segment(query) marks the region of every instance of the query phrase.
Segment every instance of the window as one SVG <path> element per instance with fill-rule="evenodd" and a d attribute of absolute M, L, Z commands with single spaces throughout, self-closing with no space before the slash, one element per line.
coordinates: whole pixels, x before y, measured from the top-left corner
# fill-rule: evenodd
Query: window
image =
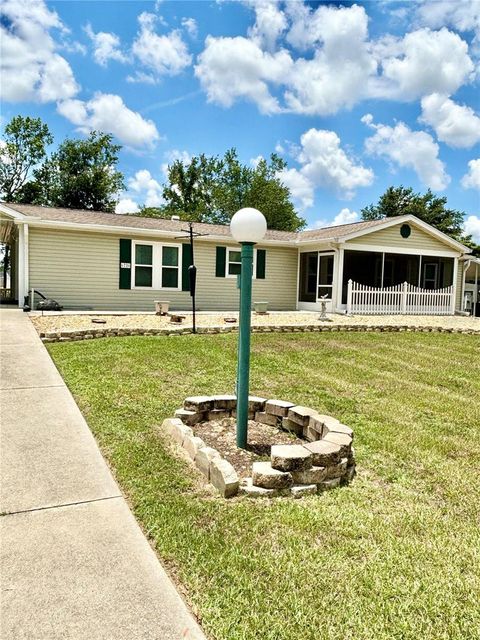
<path fill-rule="evenodd" d="M 179 251 L 178 247 L 168 246 L 162 246 L 162 288 L 178 288 L 179 284 Z"/>
<path fill-rule="evenodd" d="M 227 248 L 226 265 L 226 277 L 230 277 L 235 278 L 241 273 L 241 250 Z M 256 279 L 257 249 L 254 249 L 253 262 L 253 279 Z"/>
<path fill-rule="evenodd" d="M 228 249 L 227 274 L 227 275 L 231 276 L 235 276 L 240 274 L 241 270 L 241 251 L 234 250 Z"/>
<path fill-rule="evenodd" d="M 133 279 L 132 288 L 144 288 L 180 290 L 181 283 L 180 278 L 181 268 L 180 245 L 163 245 L 159 243 L 140 243 L 134 242 L 134 267 L 132 270 L 132 275 Z"/>
<path fill-rule="evenodd" d="M 153 245 L 139 244 L 135 244 L 135 287 L 152 287 L 153 279 Z"/>

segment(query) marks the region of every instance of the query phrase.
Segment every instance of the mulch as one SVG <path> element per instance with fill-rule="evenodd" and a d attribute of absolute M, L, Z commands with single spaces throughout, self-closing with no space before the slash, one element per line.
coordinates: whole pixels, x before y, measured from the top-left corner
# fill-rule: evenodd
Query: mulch
<path fill-rule="evenodd" d="M 236 444 L 236 422 L 234 418 L 227 418 L 220 421 L 212 421 L 200 423 L 192 427 L 194 434 L 202 439 L 206 445 L 216 449 L 235 469 L 240 477 L 247 477 L 251 476 L 252 463 L 259 460 L 268 460 L 270 456 L 271 446 L 275 444 L 296 444 L 304 442 L 293 434 L 280 430 L 273 426 L 263 424 L 250 420 L 248 424 L 248 444 L 246 450 L 238 448 Z"/>

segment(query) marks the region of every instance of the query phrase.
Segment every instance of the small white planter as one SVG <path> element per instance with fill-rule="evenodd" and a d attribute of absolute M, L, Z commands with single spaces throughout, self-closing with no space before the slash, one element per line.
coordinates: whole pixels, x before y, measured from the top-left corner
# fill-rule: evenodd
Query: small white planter
<path fill-rule="evenodd" d="M 265 314 L 267 313 L 268 305 L 268 301 L 264 301 L 260 302 L 261 301 L 257 302 L 254 302 L 253 304 L 255 312 L 259 314 Z"/>
<path fill-rule="evenodd" d="M 169 306 L 170 302 L 168 301 L 155 301 L 155 311 L 156 315 L 167 315 L 169 311 Z"/>

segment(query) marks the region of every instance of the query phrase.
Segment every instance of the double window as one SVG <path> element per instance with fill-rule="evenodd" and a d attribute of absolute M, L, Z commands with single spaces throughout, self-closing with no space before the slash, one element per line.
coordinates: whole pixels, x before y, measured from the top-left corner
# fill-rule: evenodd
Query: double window
<path fill-rule="evenodd" d="M 181 286 L 181 245 L 153 243 L 133 242 L 133 254 L 134 262 L 132 270 L 132 288 L 146 288 L 161 289 L 180 290 Z"/>

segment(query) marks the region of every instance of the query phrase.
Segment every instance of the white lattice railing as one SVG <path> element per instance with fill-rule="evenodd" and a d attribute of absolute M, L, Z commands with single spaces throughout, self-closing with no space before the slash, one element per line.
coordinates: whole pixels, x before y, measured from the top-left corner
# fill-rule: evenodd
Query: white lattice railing
<path fill-rule="evenodd" d="M 425 289 L 406 283 L 384 288 L 377 288 L 364 285 L 349 280 L 347 294 L 347 314 L 374 314 L 383 315 L 394 314 L 417 315 L 453 315 L 455 311 L 454 289 L 453 285 L 445 288 L 432 290 Z"/>

